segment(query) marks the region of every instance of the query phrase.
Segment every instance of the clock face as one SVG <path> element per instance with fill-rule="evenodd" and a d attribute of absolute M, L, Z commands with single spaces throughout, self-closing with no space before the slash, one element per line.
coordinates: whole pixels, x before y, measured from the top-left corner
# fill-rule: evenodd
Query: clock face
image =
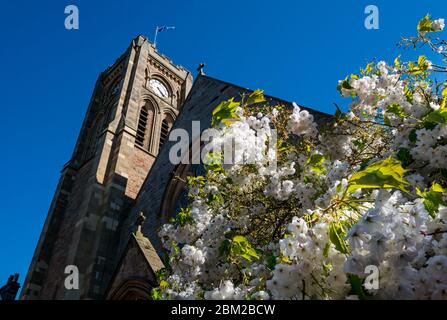
<path fill-rule="evenodd" d="M 156 79 L 152 79 L 149 81 L 149 85 L 152 90 L 160 97 L 163 98 L 167 98 L 169 95 L 169 93 L 165 85 L 160 81 Z"/>

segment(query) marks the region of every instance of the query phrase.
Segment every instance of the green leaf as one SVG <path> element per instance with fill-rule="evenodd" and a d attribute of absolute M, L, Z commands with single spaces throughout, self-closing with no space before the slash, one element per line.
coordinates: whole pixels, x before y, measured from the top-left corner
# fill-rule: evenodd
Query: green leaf
<path fill-rule="evenodd" d="M 326 169 L 321 165 L 325 162 L 325 158 L 323 155 L 319 154 L 315 154 L 311 156 L 310 156 L 307 163 L 311 166 L 311 170 L 315 171 L 313 172 L 321 173 L 325 172 Z"/>
<path fill-rule="evenodd" d="M 361 151 L 363 150 L 366 144 L 364 140 L 362 139 L 357 139 L 352 141 L 353 145 L 355 146 Z"/>
<path fill-rule="evenodd" d="M 402 162 L 403 166 L 406 167 L 411 163 L 413 162 L 413 159 L 409 149 L 405 148 L 400 148 L 396 154 L 397 159 Z"/>
<path fill-rule="evenodd" d="M 408 68 L 409 66 L 408 72 L 412 73 L 413 75 L 417 75 L 422 73 L 423 72 L 421 68 L 418 66 L 416 66 L 414 62 L 409 62 L 408 64 Z"/>
<path fill-rule="evenodd" d="M 310 157 L 309 158 L 307 163 L 311 165 L 317 165 L 323 163 L 325 161 L 325 157 L 323 155 L 319 154 L 315 154 Z"/>
<path fill-rule="evenodd" d="M 156 278 L 158 283 L 159 281 L 159 283 L 164 280 L 164 279 L 166 275 L 168 270 L 166 269 L 168 268 L 161 268 L 163 269 L 159 269 L 156 273 Z"/>
<path fill-rule="evenodd" d="M 266 265 L 269 270 L 273 270 L 275 268 L 276 264 L 276 260 L 277 260 L 275 255 L 271 254 L 266 257 L 266 263 L 267 261 Z"/>
<path fill-rule="evenodd" d="M 409 137 L 408 137 L 411 142 L 415 143 L 417 140 L 417 132 L 416 134 L 417 130 L 415 129 L 414 129 L 409 133 Z"/>
<path fill-rule="evenodd" d="M 425 199 L 423 201 L 425 209 L 427 210 L 431 217 L 435 218 L 437 212 L 438 212 L 440 204 L 441 205 L 446 205 L 445 201 L 443 199 L 443 194 L 445 190 L 440 184 L 433 182 L 432 186 L 427 190 L 428 191 L 423 192 L 418 189 L 417 190 L 418 195 Z"/>
<path fill-rule="evenodd" d="M 311 170 L 315 172 L 320 174 L 326 172 L 326 168 L 321 165 L 318 165 L 311 167 Z"/>
<path fill-rule="evenodd" d="M 151 299 L 154 300 L 160 300 L 162 299 L 162 295 L 161 290 L 157 288 L 153 288 L 151 292 Z"/>
<path fill-rule="evenodd" d="M 331 241 L 334 245 L 336 249 L 340 252 L 346 255 L 349 251 L 346 242 L 342 239 L 346 236 L 346 232 L 342 225 L 338 222 L 332 222 L 329 226 L 329 237 Z"/>
<path fill-rule="evenodd" d="M 424 122 L 427 123 L 443 124 L 447 123 L 447 109 L 445 108 L 439 109 L 431 112 L 424 118 Z"/>
<path fill-rule="evenodd" d="M 440 109 L 445 109 L 446 107 L 447 99 L 447 95 L 445 96 L 444 97 L 440 106 Z M 443 90 L 443 91 L 444 92 L 446 89 Z"/>
<path fill-rule="evenodd" d="M 441 185 L 437 183 L 433 182 L 435 183 L 432 184 L 431 191 L 439 193 L 443 193 L 445 191 Z"/>
<path fill-rule="evenodd" d="M 322 265 L 323 270 L 321 271 L 323 271 L 323 275 L 326 277 L 328 277 L 333 269 L 333 265 L 329 263 L 328 264 L 324 263 Z"/>
<path fill-rule="evenodd" d="M 181 210 L 173 219 L 173 223 L 182 227 L 186 226 L 188 224 L 192 224 L 194 223 L 194 219 L 191 216 L 191 212 L 189 208 L 181 208 Z"/>
<path fill-rule="evenodd" d="M 348 182 L 348 192 L 352 192 L 359 189 L 381 189 L 396 188 L 401 190 L 407 192 L 405 186 L 409 184 L 403 177 L 405 171 L 399 160 L 390 157 L 386 159 L 375 163 L 362 170 L 353 174 Z"/>
<path fill-rule="evenodd" d="M 220 257 L 221 256 L 226 256 L 230 254 L 231 245 L 231 241 L 229 239 L 225 239 L 221 244 L 218 249 Z"/>
<path fill-rule="evenodd" d="M 214 152 L 210 152 L 205 155 L 205 156 L 203 160 L 204 167 L 206 171 L 211 171 L 216 173 L 220 173 L 224 172 L 223 163 L 223 154 L 221 153 Z"/>
<path fill-rule="evenodd" d="M 187 176 L 186 180 L 189 187 L 194 186 L 203 186 L 205 183 L 205 178 L 202 176 Z"/>
<path fill-rule="evenodd" d="M 348 77 L 347 77 L 337 85 L 337 90 L 338 90 L 341 95 L 342 93 L 342 89 L 350 90 L 354 89 L 353 88 L 350 84 Z"/>
<path fill-rule="evenodd" d="M 330 242 L 326 243 L 326 244 L 323 250 L 323 257 L 328 258 L 330 247 Z"/>
<path fill-rule="evenodd" d="M 248 261 L 252 261 L 252 258 L 259 259 L 259 257 L 257 253 L 252 247 L 248 240 L 243 236 L 239 235 L 236 236 L 232 238 L 231 245 L 230 254 L 233 255 L 241 257 Z"/>
<path fill-rule="evenodd" d="M 239 117 L 236 113 L 236 109 L 240 106 L 240 102 L 233 102 L 234 98 L 222 102 L 213 110 L 212 115 L 212 120 L 211 124 L 212 126 L 216 126 L 221 123 L 223 123 L 228 126 L 229 125 L 240 118 Z"/>
<path fill-rule="evenodd" d="M 364 69 L 361 69 L 361 73 L 365 75 L 369 75 L 373 70 L 374 63 L 372 62 L 370 63 L 368 63 Z"/>
<path fill-rule="evenodd" d="M 401 55 L 397 56 L 394 60 L 394 64 L 396 68 L 400 68 L 401 65 L 400 60 Z"/>
<path fill-rule="evenodd" d="M 389 113 L 393 114 L 401 118 L 405 117 L 406 115 L 406 114 L 403 109 L 400 105 L 396 103 L 393 103 L 387 106 L 389 107 L 386 108 L 386 112 Z"/>
<path fill-rule="evenodd" d="M 277 140 L 277 144 L 276 149 L 278 154 L 283 154 L 288 153 L 289 150 L 292 150 L 292 148 L 290 144 L 285 142 L 283 139 L 279 138 Z"/>
<path fill-rule="evenodd" d="M 404 94 L 406 98 L 406 99 L 409 103 L 413 103 L 413 94 L 411 90 L 408 86 L 405 86 L 404 89 Z"/>
<path fill-rule="evenodd" d="M 426 56 L 424 55 L 420 55 L 418 58 L 418 65 L 423 65 L 426 61 Z"/>
<path fill-rule="evenodd" d="M 366 299 L 366 295 L 364 289 L 363 290 L 362 280 L 359 276 L 351 274 L 348 274 L 348 281 L 351 286 L 351 293 L 356 295 L 362 300 Z"/>
<path fill-rule="evenodd" d="M 424 18 L 420 20 L 417 26 L 417 30 L 423 32 L 431 32 L 435 31 L 431 28 L 432 21 L 433 22 L 430 18 L 430 16 L 428 13 Z"/>
<path fill-rule="evenodd" d="M 263 93 L 265 91 L 258 89 L 254 91 L 248 96 L 248 98 L 246 104 L 248 106 L 252 105 L 253 104 L 264 102 L 266 101 L 265 97 Z"/>
<path fill-rule="evenodd" d="M 446 97 L 447 95 L 447 86 L 446 84 L 441 93 L 443 97 Z"/>

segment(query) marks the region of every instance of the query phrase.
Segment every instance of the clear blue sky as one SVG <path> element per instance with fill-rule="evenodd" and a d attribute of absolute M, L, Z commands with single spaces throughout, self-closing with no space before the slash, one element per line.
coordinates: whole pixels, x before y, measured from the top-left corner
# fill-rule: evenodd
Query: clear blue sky
<path fill-rule="evenodd" d="M 1 176 L 0 195 L 0 285 L 5 282 L 9 274 L 19 272 L 23 281 L 45 219 L 63 164 L 69 161 L 97 75 L 115 60 L 128 46 L 132 38 L 139 34 L 145 34 L 152 40 L 155 25 L 176 25 L 176 30 L 160 34 L 158 48 L 175 62 L 194 72 L 199 62 L 205 62 L 208 75 L 253 89 L 262 88 L 269 94 L 326 112 L 334 112 L 333 102 L 342 103 L 335 89 L 337 81 L 374 58 L 392 60 L 399 53 L 396 44 L 402 35 L 414 35 L 417 21 L 427 13 L 447 18 L 447 4 L 446 0 L 428 1 L 365 1 L 361 0 L 331 1 L 322 0 L 302 1 L 254 1 L 196 1 L 192 0 L 92 1 L 28 1 L 17 0 L 0 2 L 0 86 L 1 90 L 0 161 Z M 64 27 L 64 7 L 70 4 L 78 5 L 80 12 L 80 30 L 67 32 Z M 376 4 L 380 11 L 380 30 L 366 30 L 364 26 L 364 8 L 369 4 Z"/>

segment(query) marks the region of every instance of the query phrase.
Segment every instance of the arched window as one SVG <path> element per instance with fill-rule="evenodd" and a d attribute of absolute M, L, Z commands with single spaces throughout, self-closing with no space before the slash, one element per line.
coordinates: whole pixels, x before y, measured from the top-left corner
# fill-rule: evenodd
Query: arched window
<path fill-rule="evenodd" d="M 114 290 L 107 298 L 107 300 L 149 300 L 151 296 L 151 291 L 154 285 L 154 284 L 147 280 L 143 278 L 135 277 L 122 282 L 119 287 Z"/>
<path fill-rule="evenodd" d="M 160 141 L 159 146 L 160 150 L 163 144 L 164 144 L 168 137 L 169 131 L 169 124 L 166 119 L 163 119 L 162 124 L 160 136 Z"/>
<path fill-rule="evenodd" d="M 168 213 L 172 216 L 176 216 L 181 210 L 181 209 L 186 207 L 189 203 L 189 199 L 188 197 L 189 191 L 184 183 L 183 183 L 179 185 L 179 188 L 183 188 L 182 189 L 181 193 L 178 193 L 174 199 L 171 199 L 175 202 L 174 203 L 173 211 L 172 211 Z M 204 176 L 206 175 L 206 171 L 203 165 L 204 164 L 193 164 L 189 166 L 188 167 L 187 176 L 194 176 L 192 177 Z M 185 179 L 185 177 L 182 178 Z"/>
<path fill-rule="evenodd" d="M 142 147 L 144 146 L 145 137 L 146 133 L 148 116 L 148 111 L 146 106 L 141 107 L 140 115 L 137 129 L 136 140 L 136 144 Z"/>
<path fill-rule="evenodd" d="M 168 139 L 168 138 L 170 130 L 172 127 L 174 120 L 170 114 L 166 114 L 165 117 L 162 122 L 160 134 L 159 149 L 160 151 L 162 146 Z"/>
<path fill-rule="evenodd" d="M 146 101 L 145 105 L 141 107 L 138 123 L 136 135 L 135 143 L 146 150 L 151 151 L 151 144 L 154 119 L 155 111 L 154 105 L 150 101 Z"/>
<path fill-rule="evenodd" d="M 188 176 L 206 176 L 206 171 L 202 162 L 199 164 L 191 164 L 193 158 L 195 158 L 198 154 L 193 154 L 193 150 L 191 148 L 188 155 L 189 163 L 187 164 L 180 163 L 171 173 L 171 181 L 168 183 L 164 192 L 163 199 L 160 209 L 161 222 L 167 222 L 172 217 L 177 215 L 180 211 L 180 210 L 188 205 L 189 201 L 188 195 L 189 191 L 186 187 L 185 181 Z M 202 143 L 198 151 L 199 156 L 203 147 Z"/>

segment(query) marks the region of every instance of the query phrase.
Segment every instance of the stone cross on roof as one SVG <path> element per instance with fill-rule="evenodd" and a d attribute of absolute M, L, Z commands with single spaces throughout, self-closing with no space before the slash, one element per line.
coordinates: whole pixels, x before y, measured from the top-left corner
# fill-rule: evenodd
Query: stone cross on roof
<path fill-rule="evenodd" d="M 137 234 L 135 235 L 142 235 L 141 229 L 146 219 L 146 218 L 143 212 L 141 211 L 135 222 L 136 229 L 135 233 Z"/>
<path fill-rule="evenodd" d="M 205 74 L 203 70 L 205 66 L 205 65 L 204 63 L 200 63 L 198 68 L 197 69 L 197 70 L 200 76 L 201 75 L 205 75 Z"/>

